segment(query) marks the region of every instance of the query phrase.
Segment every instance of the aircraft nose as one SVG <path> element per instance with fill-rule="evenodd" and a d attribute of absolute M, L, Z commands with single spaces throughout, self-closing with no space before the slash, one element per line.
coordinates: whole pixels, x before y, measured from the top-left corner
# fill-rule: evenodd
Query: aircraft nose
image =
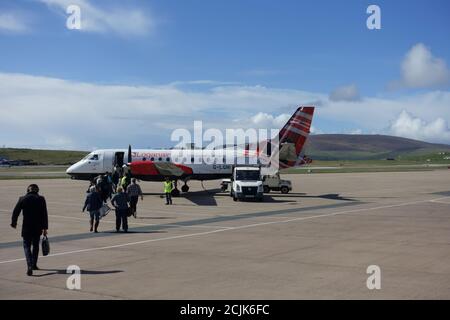
<path fill-rule="evenodd" d="M 76 173 L 76 169 L 79 167 L 78 163 L 76 163 L 72 165 L 66 170 L 66 174 L 70 174 L 69 175 Z"/>
<path fill-rule="evenodd" d="M 66 174 L 72 174 L 73 172 L 73 165 L 72 165 L 66 170 Z"/>

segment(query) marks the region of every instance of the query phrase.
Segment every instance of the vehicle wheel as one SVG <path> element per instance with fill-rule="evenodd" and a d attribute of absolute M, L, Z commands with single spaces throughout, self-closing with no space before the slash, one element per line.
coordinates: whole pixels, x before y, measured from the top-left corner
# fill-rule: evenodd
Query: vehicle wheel
<path fill-rule="evenodd" d="M 264 197 L 261 197 L 259 198 L 258 199 L 259 202 L 263 202 Z"/>
<path fill-rule="evenodd" d="M 233 201 L 237 201 L 239 199 L 235 196 L 233 196 Z"/>
<path fill-rule="evenodd" d="M 285 186 L 282 186 L 280 189 L 281 193 L 286 194 L 289 192 L 289 188 Z"/>
<path fill-rule="evenodd" d="M 270 193 L 270 188 L 267 186 L 263 186 L 263 189 L 264 193 Z"/>
<path fill-rule="evenodd" d="M 189 191 L 189 186 L 188 185 L 184 185 L 181 187 L 181 191 L 185 193 Z"/>

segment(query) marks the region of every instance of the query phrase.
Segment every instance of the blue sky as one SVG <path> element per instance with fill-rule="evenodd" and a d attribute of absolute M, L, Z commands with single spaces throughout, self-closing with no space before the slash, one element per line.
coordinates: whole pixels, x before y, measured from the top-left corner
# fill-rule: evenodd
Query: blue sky
<path fill-rule="evenodd" d="M 3 129 L 0 133 L 0 144 L 8 145 L 67 148 L 84 148 L 118 146 L 132 142 L 140 146 L 169 144 L 170 129 L 174 126 L 191 127 L 193 120 L 201 120 L 222 128 L 224 123 L 278 126 L 298 104 L 316 103 L 319 107 L 314 123 L 316 133 L 387 133 L 438 142 L 450 143 L 448 124 L 450 120 L 449 75 L 450 47 L 448 39 L 450 28 L 450 3 L 446 1 L 307 1 L 229 0 L 225 1 L 177 0 L 152 1 L 26 0 L 2 0 L 0 4 L 0 77 L 4 90 L 0 90 L 0 112 L 17 114 L 4 118 Z M 44 118 L 49 112 L 57 123 L 43 121 L 42 133 L 31 139 L 23 134 L 26 114 Z M 67 30 L 65 9 L 68 4 L 78 4 L 81 8 L 82 30 Z M 104 131 L 92 127 L 95 119 L 115 128 L 120 123 L 129 129 L 130 135 L 112 141 Z M 366 28 L 367 8 L 371 3 L 381 7 L 381 30 L 370 30 Z M 82 120 L 87 111 L 96 117 L 106 113 L 107 118 Z M 78 113 L 72 109 L 70 121 L 60 109 L 70 108 L 80 109 Z M 93 130 L 95 138 L 85 136 L 86 130 Z M 148 127 L 160 129 L 150 132 Z M 34 114 L 36 108 L 42 112 Z"/>

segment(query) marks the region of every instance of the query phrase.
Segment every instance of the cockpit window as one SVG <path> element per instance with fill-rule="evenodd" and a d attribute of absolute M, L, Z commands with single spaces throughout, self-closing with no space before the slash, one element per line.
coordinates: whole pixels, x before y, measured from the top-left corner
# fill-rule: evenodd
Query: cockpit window
<path fill-rule="evenodd" d="M 91 153 L 89 154 L 82 159 L 85 160 L 92 160 L 94 161 L 99 160 L 99 155 L 94 153 Z"/>

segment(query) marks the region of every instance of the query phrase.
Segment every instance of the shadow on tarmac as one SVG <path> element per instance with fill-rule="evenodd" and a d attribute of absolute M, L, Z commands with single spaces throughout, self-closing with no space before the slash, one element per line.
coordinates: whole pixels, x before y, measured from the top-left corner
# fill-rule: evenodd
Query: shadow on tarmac
<path fill-rule="evenodd" d="M 125 232 L 121 230 L 119 232 L 113 231 L 105 231 L 101 233 L 119 234 L 151 234 L 164 233 L 168 233 L 165 231 L 142 231 L 144 230 L 139 231 L 131 230 L 130 229 L 126 232 Z"/>
<path fill-rule="evenodd" d="M 215 199 L 216 196 L 229 197 L 229 192 L 223 192 L 217 188 L 217 189 L 194 191 L 196 192 L 182 193 L 179 198 L 184 198 L 191 201 L 193 204 L 201 206 L 217 206 L 217 202 Z M 357 201 L 357 200 L 341 196 L 340 194 L 309 195 L 305 193 L 291 193 L 287 194 L 277 193 L 265 193 L 264 201 L 271 203 L 291 203 L 297 201 L 291 200 L 279 200 L 274 198 L 319 198 L 331 200 L 346 201 Z M 145 193 L 145 195 L 158 195 L 162 197 L 160 193 Z M 174 201 L 176 201 L 177 197 L 174 197 Z"/>
<path fill-rule="evenodd" d="M 173 217 L 167 217 L 161 216 L 157 217 L 147 216 L 142 217 L 138 216 L 136 219 L 161 219 L 159 220 L 168 219 L 173 219 Z"/>
<path fill-rule="evenodd" d="M 60 274 L 64 274 L 65 275 L 69 274 L 70 275 L 72 273 L 67 273 L 67 269 L 41 269 L 37 272 L 42 271 L 47 271 L 46 273 L 42 274 L 34 274 L 33 277 L 42 277 Z M 81 274 L 84 275 L 93 275 L 110 274 L 121 273 L 124 271 L 120 270 L 103 271 L 85 270 L 81 270 Z"/>
<path fill-rule="evenodd" d="M 304 193 L 290 193 L 288 194 L 273 194 L 272 196 L 276 197 L 285 198 L 319 198 L 331 200 L 348 201 L 359 201 L 357 200 L 341 196 L 340 194 L 334 194 L 314 195 L 307 195 Z"/>

